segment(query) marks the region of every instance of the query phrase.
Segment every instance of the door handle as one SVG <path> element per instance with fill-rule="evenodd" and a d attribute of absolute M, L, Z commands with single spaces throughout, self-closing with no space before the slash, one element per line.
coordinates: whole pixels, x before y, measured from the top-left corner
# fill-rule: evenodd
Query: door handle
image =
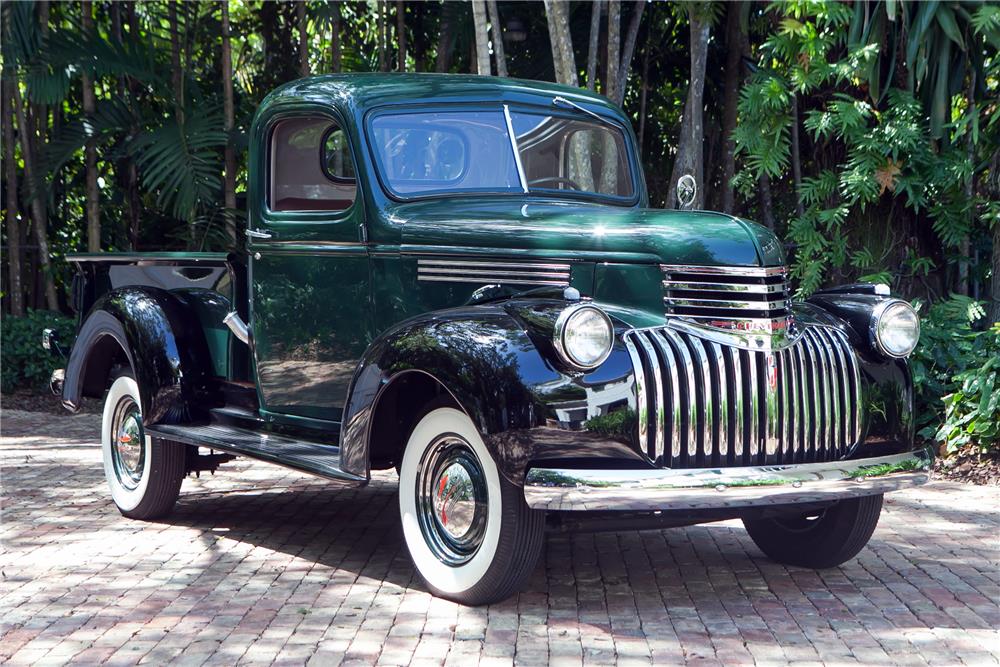
<path fill-rule="evenodd" d="M 246 235 L 251 238 L 258 239 L 268 239 L 272 238 L 272 234 L 266 231 L 259 230 L 255 229 L 246 229 Z"/>

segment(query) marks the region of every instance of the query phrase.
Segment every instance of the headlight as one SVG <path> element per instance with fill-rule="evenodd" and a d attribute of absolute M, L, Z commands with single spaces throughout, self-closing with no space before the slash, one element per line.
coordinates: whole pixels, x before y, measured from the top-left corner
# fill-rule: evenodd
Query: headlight
<path fill-rule="evenodd" d="M 898 300 L 888 300 L 880 304 L 873 310 L 870 326 L 874 347 L 885 355 L 896 358 L 906 357 L 912 352 L 918 342 L 920 331 L 920 322 L 917 313 L 908 303 Z"/>
<path fill-rule="evenodd" d="M 613 343 L 613 326 L 608 316 L 596 306 L 582 305 L 566 309 L 556 321 L 554 335 L 554 345 L 559 354 L 567 364 L 581 370 L 589 370 L 601 364 L 610 354 Z"/>

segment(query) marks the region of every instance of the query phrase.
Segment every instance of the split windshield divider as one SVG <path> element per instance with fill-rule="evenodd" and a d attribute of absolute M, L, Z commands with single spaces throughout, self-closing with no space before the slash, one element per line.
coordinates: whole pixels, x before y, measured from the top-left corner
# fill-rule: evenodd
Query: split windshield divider
<path fill-rule="evenodd" d="M 510 142 L 512 148 L 520 182 L 523 191 L 526 195 L 529 191 L 520 155 L 515 136 L 511 117 L 508 104 L 504 104 L 503 108 L 506 125 Z"/>

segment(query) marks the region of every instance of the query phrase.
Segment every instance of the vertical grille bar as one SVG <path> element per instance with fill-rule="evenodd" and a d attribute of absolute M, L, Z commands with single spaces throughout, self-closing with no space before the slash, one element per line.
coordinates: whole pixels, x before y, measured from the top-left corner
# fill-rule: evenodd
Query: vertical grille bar
<path fill-rule="evenodd" d="M 803 375 L 805 387 L 804 397 L 809 411 L 808 428 L 804 450 L 804 460 L 808 462 L 815 459 L 818 430 L 819 406 L 817 371 L 817 362 L 807 337 L 803 336 L 800 340 L 799 348 L 805 368 Z"/>
<path fill-rule="evenodd" d="M 832 446 L 832 397 L 833 389 L 831 381 L 831 371 L 828 359 L 819 335 L 815 330 L 809 329 L 806 333 L 815 348 L 820 368 L 820 382 L 818 383 L 822 401 L 821 406 L 821 415 L 820 423 L 822 427 L 822 438 L 818 447 L 818 455 L 825 449 Z"/>
<path fill-rule="evenodd" d="M 663 332 L 681 359 L 682 372 L 678 374 L 685 380 L 685 386 L 680 390 L 688 395 L 687 402 L 682 413 L 682 423 L 686 425 L 686 447 L 682 448 L 682 460 L 686 457 L 689 462 L 693 459 L 694 447 L 697 440 L 697 402 L 695 397 L 696 391 L 694 367 L 694 363 L 690 353 L 685 343 L 677 333 L 665 328 Z"/>
<path fill-rule="evenodd" d="M 740 463 L 748 446 L 746 442 L 745 427 L 746 412 L 745 397 L 743 390 L 742 355 L 740 350 L 733 348 L 726 348 L 731 360 L 733 371 L 732 382 L 735 405 L 733 451 L 736 464 Z"/>
<path fill-rule="evenodd" d="M 682 453 L 683 434 L 681 430 L 681 423 L 682 405 L 684 398 L 680 391 L 678 372 L 681 362 L 675 355 L 671 347 L 661 331 L 651 332 L 651 338 L 664 359 L 668 360 L 668 366 L 667 377 L 670 383 L 670 397 L 669 414 L 671 427 L 670 432 L 670 457 L 672 461 L 679 461 Z"/>
<path fill-rule="evenodd" d="M 654 449 L 650 456 L 655 460 L 663 456 L 664 448 L 664 402 L 661 366 L 658 362 L 656 352 L 646 336 L 640 333 L 638 339 L 652 366 L 654 388 L 653 392 L 654 400 L 653 418 L 654 422 Z"/>
<path fill-rule="evenodd" d="M 721 465 L 725 465 L 729 450 L 730 408 L 729 410 L 730 400 L 728 390 L 726 362 L 723 345 L 715 343 L 706 343 L 711 349 L 710 354 L 714 354 L 715 366 L 717 373 L 718 402 L 716 405 L 719 417 L 717 435 L 718 451 Z"/>
<path fill-rule="evenodd" d="M 647 390 L 644 366 L 637 351 L 635 340 L 641 334 L 634 332 L 624 336 L 626 348 L 631 359 L 633 367 L 636 386 L 638 437 L 644 449 L 648 447 L 648 433 L 649 413 L 647 401 Z"/>
<path fill-rule="evenodd" d="M 712 385 L 708 357 L 702 340 L 688 335 L 682 336 L 688 344 L 693 353 L 695 364 L 695 384 L 697 388 L 696 395 L 699 400 L 697 410 L 700 418 L 698 424 L 698 438 L 696 448 L 696 457 L 700 466 L 707 459 L 711 460 L 712 450 L 712 433 L 715 408 L 712 398 Z"/>
<path fill-rule="evenodd" d="M 843 454 L 845 434 L 842 428 L 842 417 L 844 410 L 842 403 L 842 383 L 840 379 L 845 377 L 839 362 L 837 344 L 832 340 L 828 331 L 824 329 L 817 329 L 817 335 L 823 342 L 826 354 L 830 361 L 831 371 L 829 378 L 831 393 L 830 399 L 832 407 L 831 424 L 832 437 L 831 446 L 831 453 L 834 458 L 838 458 Z"/>
<path fill-rule="evenodd" d="M 756 353 L 751 351 L 746 354 L 747 364 L 747 382 L 746 387 L 748 391 L 747 399 L 750 405 L 749 410 L 749 450 L 746 454 L 751 458 L 745 463 L 749 465 L 757 459 L 760 449 L 759 425 L 760 395 L 758 380 L 757 357 Z"/>
<path fill-rule="evenodd" d="M 778 360 L 775 352 L 763 352 L 758 355 L 762 359 L 763 373 L 762 382 L 764 390 L 764 449 L 766 461 L 774 461 L 777 457 L 780 438 L 779 403 L 779 374 L 777 362 Z"/>
<path fill-rule="evenodd" d="M 787 350 L 782 354 L 784 375 L 783 382 L 786 410 L 784 414 L 786 439 L 785 443 L 786 453 L 785 461 L 794 463 L 797 449 L 797 436 L 800 421 L 798 407 L 797 382 L 797 371 L 795 365 L 795 353 L 791 350 Z"/>

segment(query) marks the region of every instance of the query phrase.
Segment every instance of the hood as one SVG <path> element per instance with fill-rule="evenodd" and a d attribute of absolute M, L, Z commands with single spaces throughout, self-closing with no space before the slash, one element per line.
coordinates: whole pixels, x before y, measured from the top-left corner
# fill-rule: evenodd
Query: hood
<path fill-rule="evenodd" d="M 532 199 L 528 201 L 507 197 L 438 199 L 392 205 L 385 212 L 389 222 L 399 230 L 403 246 L 490 248 L 518 253 L 605 262 L 718 266 L 781 266 L 785 260 L 781 246 L 774 234 L 758 224 L 716 212 L 625 208 L 596 204 Z"/>

